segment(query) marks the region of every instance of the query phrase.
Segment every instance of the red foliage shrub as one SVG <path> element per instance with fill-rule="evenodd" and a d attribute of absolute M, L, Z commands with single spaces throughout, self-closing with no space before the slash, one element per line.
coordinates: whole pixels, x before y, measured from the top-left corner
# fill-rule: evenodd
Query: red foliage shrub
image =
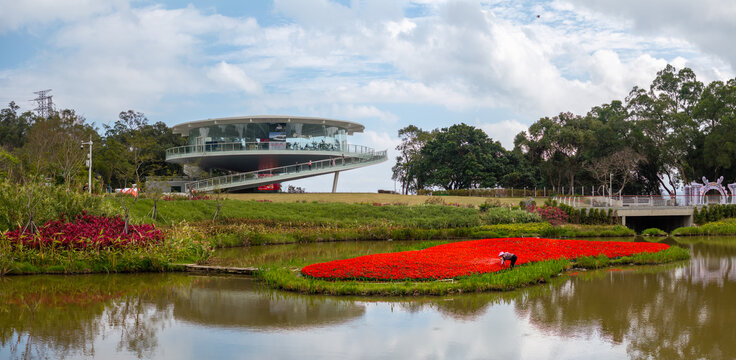
<path fill-rule="evenodd" d="M 70 248 L 84 248 L 93 247 L 106 248 L 110 247 L 121 248 L 132 246 L 141 246 L 160 243 L 164 238 L 163 233 L 151 224 L 129 225 L 127 234 L 123 234 L 124 222 L 120 217 L 107 217 L 82 214 L 68 221 L 64 218 L 49 221 L 40 228 L 38 234 L 22 233 L 22 228 L 4 233 L 13 245 L 23 244 L 28 247 L 38 248 L 42 246 L 52 245 Z"/>
<path fill-rule="evenodd" d="M 515 253 L 518 258 L 517 264 L 564 258 L 571 259 L 586 256 L 596 256 L 602 254 L 610 258 L 614 258 L 644 252 L 656 252 L 669 248 L 667 244 L 601 241 L 560 240 L 533 238 L 502 238 L 459 242 L 441 245 L 422 250 L 370 255 L 349 259 L 309 265 L 302 269 L 302 274 L 316 278 L 333 279 L 367 279 L 371 280 L 440 279 L 499 271 L 508 267 L 508 263 L 502 266 L 497 256 L 500 251 Z"/>
<path fill-rule="evenodd" d="M 534 204 L 530 204 L 526 210 L 533 213 L 537 213 L 542 219 L 548 222 L 553 225 L 560 225 L 568 222 L 569 218 L 568 214 L 560 208 L 546 205 L 542 207 L 538 207 Z"/>

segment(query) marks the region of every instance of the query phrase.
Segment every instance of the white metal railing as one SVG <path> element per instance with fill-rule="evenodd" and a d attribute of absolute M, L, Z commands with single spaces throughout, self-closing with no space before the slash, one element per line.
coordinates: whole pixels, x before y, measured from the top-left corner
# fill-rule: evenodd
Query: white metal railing
<path fill-rule="evenodd" d="M 387 158 L 387 150 L 381 151 L 373 151 L 369 153 L 361 153 L 351 156 L 337 156 L 330 159 L 309 162 L 241 173 L 234 174 L 216 177 L 190 182 L 185 184 L 185 191 L 202 191 L 223 190 L 232 187 L 245 185 L 249 183 L 262 182 L 268 183 L 272 178 L 274 182 L 283 181 L 282 177 L 298 178 L 310 172 L 339 171 L 344 168 L 371 162 L 385 161 Z"/>
<path fill-rule="evenodd" d="M 662 207 L 685 206 L 699 206 L 717 204 L 736 204 L 736 196 L 730 195 L 723 196 L 719 194 L 717 195 L 696 196 L 680 195 L 673 196 L 669 195 L 626 195 L 620 196 L 616 195 L 612 196 L 584 196 L 558 195 L 553 198 L 558 202 L 569 206 L 580 207 Z"/>
<path fill-rule="evenodd" d="M 259 151 L 316 151 L 352 154 L 370 154 L 376 150 L 366 146 L 350 144 L 345 144 L 341 146 L 338 144 L 331 144 L 323 142 L 316 142 L 304 144 L 295 142 L 222 142 L 220 143 L 215 143 L 195 145 L 189 145 L 170 148 L 166 150 L 166 160 L 174 158 L 200 154 L 226 152 Z"/>

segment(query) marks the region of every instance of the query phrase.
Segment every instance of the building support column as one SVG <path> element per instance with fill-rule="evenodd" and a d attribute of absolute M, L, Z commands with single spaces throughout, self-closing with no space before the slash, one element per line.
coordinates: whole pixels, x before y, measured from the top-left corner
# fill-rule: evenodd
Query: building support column
<path fill-rule="evenodd" d="M 336 171 L 334 174 L 333 184 L 332 189 L 332 193 L 336 193 L 338 180 L 339 172 L 340 171 Z"/>

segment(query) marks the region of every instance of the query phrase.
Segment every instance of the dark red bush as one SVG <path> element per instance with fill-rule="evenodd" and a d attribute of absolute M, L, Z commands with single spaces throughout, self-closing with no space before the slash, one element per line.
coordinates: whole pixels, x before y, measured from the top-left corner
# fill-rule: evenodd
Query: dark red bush
<path fill-rule="evenodd" d="M 29 247 L 37 248 L 54 244 L 55 246 L 69 248 L 106 248 L 110 247 L 119 248 L 134 246 L 142 246 L 161 243 L 164 238 L 163 233 L 151 224 L 129 225 L 127 234 L 123 233 L 125 222 L 119 217 L 108 217 L 83 214 L 71 219 L 50 220 L 40 228 L 38 234 L 22 233 L 22 228 L 4 233 L 13 245 L 22 244 Z"/>

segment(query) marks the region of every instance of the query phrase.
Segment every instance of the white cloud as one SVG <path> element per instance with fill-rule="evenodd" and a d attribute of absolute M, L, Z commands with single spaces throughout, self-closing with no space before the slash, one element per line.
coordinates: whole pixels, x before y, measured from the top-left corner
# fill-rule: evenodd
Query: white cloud
<path fill-rule="evenodd" d="M 514 145 L 514 139 L 517 134 L 528 129 L 528 126 L 516 120 L 504 120 L 494 123 L 481 123 L 479 126 L 488 136 L 494 140 L 500 141 L 505 148 L 509 150 L 513 149 Z"/>
<path fill-rule="evenodd" d="M 578 9 L 587 9 L 632 25 L 634 31 L 646 35 L 678 37 L 696 45 L 705 52 L 717 55 L 733 68 L 736 63 L 736 48 L 726 45 L 733 42 L 732 36 L 736 31 L 736 2 L 729 0 L 706 0 L 700 1 L 678 0 L 654 0 L 648 1 L 626 0 L 612 2 L 605 0 L 564 0 Z"/>
<path fill-rule="evenodd" d="M 66 22 L 79 20 L 88 18 L 91 16 L 109 11 L 115 7 L 119 6 L 124 7 L 125 3 L 121 1 L 72 0 L 57 1 L 55 0 L 25 0 L 21 1 L 11 0 L 0 0 L 0 34 L 6 32 L 28 27 L 33 29 L 56 21 Z"/>
<path fill-rule="evenodd" d="M 222 61 L 214 67 L 210 68 L 207 72 L 207 76 L 216 83 L 224 87 L 233 87 L 250 94 L 261 93 L 261 87 L 259 83 L 249 77 L 242 68 Z"/>
<path fill-rule="evenodd" d="M 341 105 L 336 104 L 332 106 L 332 114 L 337 117 L 348 119 L 378 119 L 386 123 L 393 124 L 398 121 L 398 116 L 390 112 L 381 110 L 374 106 L 349 104 Z"/>

